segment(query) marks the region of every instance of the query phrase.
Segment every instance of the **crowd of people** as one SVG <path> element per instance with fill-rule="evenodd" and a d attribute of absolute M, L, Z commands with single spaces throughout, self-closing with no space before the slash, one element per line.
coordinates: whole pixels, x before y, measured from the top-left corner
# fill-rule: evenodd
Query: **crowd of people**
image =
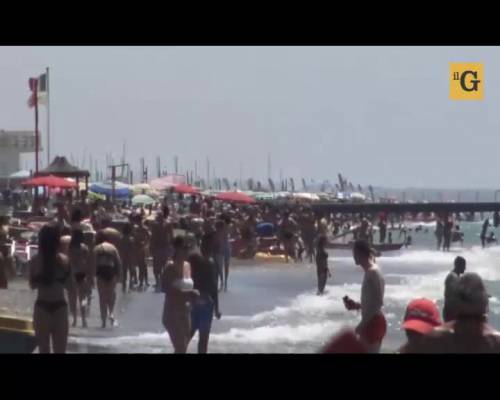
<path fill-rule="evenodd" d="M 102 329 L 116 324 L 115 307 L 119 284 L 123 292 L 148 290 L 151 285 L 156 292 L 164 295 L 162 321 L 176 353 L 185 353 L 192 338 L 199 333 L 198 353 L 207 353 L 213 317 L 220 320 L 219 293 L 228 290 L 228 280 L 232 257 L 252 258 L 259 252 L 283 255 L 287 261 L 300 262 L 304 259 L 316 263 L 318 296 L 324 293 L 327 280 L 331 275 L 328 264 L 327 245 L 332 238 L 351 232 L 355 241 L 353 245 L 354 263 L 362 268 L 364 275 L 359 302 L 346 296 L 343 300 L 346 310 L 360 310 L 362 319 L 351 336 L 361 352 L 379 353 L 387 330 L 387 323 L 383 312 L 385 280 L 376 262 L 377 253 L 373 249 L 373 223 L 366 217 L 319 214 L 306 205 L 286 206 L 224 204 L 194 196 L 174 202 L 166 200 L 156 206 L 138 209 L 125 205 L 90 203 L 83 197 L 78 203 L 69 205 L 59 201 L 55 216 L 42 227 L 38 236 L 38 254 L 31 259 L 29 271 L 29 285 L 37 292 L 33 320 L 40 353 L 66 351 L 70 317 L 73 327 L 77 325 L 79 315 L 83 329 L 87 327 L 93 290 L 97 291 Z M 401 353 L 415 352 L 494 351 L 500 346 L 497 333 L 487 324 L 488 296 L 480 277 L 475 274 L 465 274 L 465 260 L 458 256 L 454 269 L 446 279 L 442 323 L 435 304 L 427 299 L 417 299 L 408 305 L 403 325 L 408 341 L 401 349 Z M 379 243 L 385 243 L 387 236 L 387 217 L 379 218 Z M 345 352 L 350 346 L 340 346 L 338 336 L 325 348 L 325 352 Z M 448 246 L 451 220 L 443 228 L 444 248 Z M 148 264 L 151 259 L 154 282 L 149 279 Z"/>

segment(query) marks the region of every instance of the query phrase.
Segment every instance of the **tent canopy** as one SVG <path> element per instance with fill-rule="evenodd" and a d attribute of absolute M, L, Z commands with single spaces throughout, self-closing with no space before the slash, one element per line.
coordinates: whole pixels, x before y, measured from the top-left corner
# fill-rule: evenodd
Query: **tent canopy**
<path fill-rule="evenodd" d="M 72 165 L 67 161 L 66 157 L 62 157 L 56 156 L 50 165 L 43 170 L 39 171 L 38 175 L 41 176 L 54 175 L 64 177 L 72 177 L 76 178 L 89 177 L 90 175 L 89 170 L 81 170 L 76 167 Z"/>

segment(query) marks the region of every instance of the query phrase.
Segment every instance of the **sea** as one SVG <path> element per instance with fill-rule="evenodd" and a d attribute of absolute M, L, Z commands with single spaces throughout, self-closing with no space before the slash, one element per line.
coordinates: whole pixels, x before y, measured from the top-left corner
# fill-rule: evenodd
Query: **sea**
<path fill-rule="evenodd" d="M 332 275 L 322 296 L 316 295 L 316 277 L 315 266 L 309 263 L 265 265 L 241 267 L 235 266 L 230 269 L 228 292 L 220 292 L 222 318 L 213 322 L 209 345 L 209 353 L 317 353 L 326 341 L 344 327 L 355 327 L 360 319 L 359 313 L 345 310 L 341 297 L 347 295 L 354 299 L 359 299 L 363 274 L 361 268 L 355 265 L 350 251 L 329 250 L 329 265 Z M 500 330 L 500 245 L 481 249 L 479 237 L 482 222 L 461 222 L 461 229 L 465 235 L 464 247 L 454 244 L 449 252 L 437 251 L 434 233 L 435 223 L 423 223 L 423 230 L 416 233 L 410 223 L 413 246 L 398 251 L 385 253 L 377 261 L 386 279 L 384 307 L 388 323 L 388 331 L 381 352 L 394 353 L 405 341 L 404 333 L 400 327 L 406 306 L 412 299 L 425 297 L 437 302 L 438 308 L 442 309 L 445 276 L 452 269 L 454 257 L 461 255 L 467 260 L 467 270 L 479 273 L 484 279 L 491 297 L 489 315 L 491 324 Z M 100 329 L 95 298 L 89 329 L 73 328 L 70 333 L 68 351 L 73 352 L 114 353 L 172 353 L 173 349 L 161 322 L 164 295 L 150 291 L 119 294 L 118 327 Z M 196 335 L 189 346 L 188 353 L 196 353 L 198 340 Z M 393 232 L 393 240 L 397 243 L 399 233 Z"/>

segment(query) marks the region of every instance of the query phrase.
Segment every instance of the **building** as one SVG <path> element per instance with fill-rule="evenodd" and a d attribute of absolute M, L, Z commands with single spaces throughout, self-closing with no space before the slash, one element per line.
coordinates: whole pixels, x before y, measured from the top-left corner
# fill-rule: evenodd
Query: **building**
<path fill-rule="evenodd" d="M 35 136 L 34 131 L 12 131 L 0 130 L 0 177 L 6 177 L 20 170 L 21 154 L 28 153 L 35 153 Z M 42 151 L 41 140 L 39 146 L 39 151 Z"/>

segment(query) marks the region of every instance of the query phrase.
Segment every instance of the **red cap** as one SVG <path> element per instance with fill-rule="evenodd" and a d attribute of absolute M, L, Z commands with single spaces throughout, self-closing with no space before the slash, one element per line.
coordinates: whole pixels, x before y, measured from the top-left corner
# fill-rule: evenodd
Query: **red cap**
<path fill-rule="evenodd" d="M 402 325 L 403 329 L 417 332 L 423 334 L 430 332 L 435 327 L 441 325 L 439 311 L 435 303 L 428 299 L 423 298 L 411 301 L 408 305 L 406 311 L 404 321 Z"/>

